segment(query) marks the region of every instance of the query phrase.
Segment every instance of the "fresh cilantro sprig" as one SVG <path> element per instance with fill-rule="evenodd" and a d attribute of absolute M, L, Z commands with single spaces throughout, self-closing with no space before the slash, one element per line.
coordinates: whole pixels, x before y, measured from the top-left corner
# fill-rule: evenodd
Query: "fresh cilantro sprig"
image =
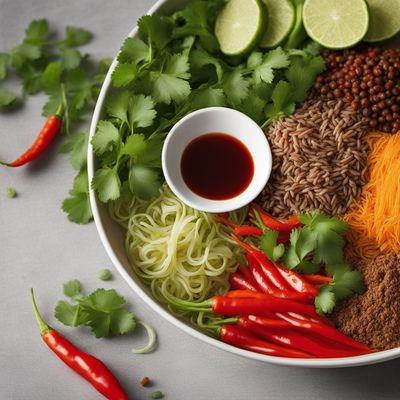
<path fill-rule="evenodd" d="M 32 21 L 26 30 L 25 35 L 22 42 L 6 53 L 0 53 L 0 81 L 15 74 L 22 80 L 22 92 L 20 96 L 0 86 L 0 111 L 5 111 L 23 102 L 26 96 L 42 91 L 47 95 L 48 99 L 43 107 L 42 114 L 47 117 L 55 113 L 60 104 L 64 104 L 64 110 L 62 131 L 68 135 L 66 142 L 61 146 L 61 152 L 69 154 L 72 167 L 78 171 L 68 198 L 63 203 L 62 208 L 67 213 L 70 220 L 79 223 L 88 223 L 92 217 L 89 201 L 87 175 L 85 171 L 88 137 L 88 132 L 79 133 L 81 125 L 87 120 L 93 107 L 106 73 L 111 63 L 110 59 L 101 60 L 96 67 L 88 56 L 79 52 L 78 47 L 88 44 L 92 38 L 92 34 L 85 29 L 67 26 L 63 37 L 59 38 L 50 30 L 48 21 L 43 19 Z"/>
<path fill-rule="evenodd" d="M 289 269 L 295 269 L 303 273 L 315 273 L 323 267 L 332 278 L 330 283 L 321 287 L 319 295 L 315 298 L 315 303 L 318 313 L 331 313 L 337 300 L 341 300 L 349 297 L 356 293 L 362 293 L 365 289 L 361 272 L 351 270 L 350 266 L 343 261 L 343 250 L 344 242 L 343 235 L 347 229 L 347 223 L 337 217 L 332 217 L 317 211 L 305 213 L 299 214 L 298 218 L 304 225 L 291 232 L 289 245 L 285 248 L 281 245 L 277 245 L 278 232 L 266 230 L 260 241 L 260 246 L 270 260 L 275 261 L 280 259 L 285 267 Z"/>
<path fill-rule="evenodd" d="M 81 292 L 81 283 L 77 280 L 73 280 L 64 284 L 64 295 L 70 298 L 73 303 L 63 300 L 59 301 L 55 309 L 55 317 L 63 324 L 71 327 L 84 326 L 90 328 L 94 335 L 99 338 L 130 333 L 136 328 L 136 316 L 125 308 L 126 300 L 113 289 L 108 290 L 102 289 L 98 289 L 86 296 Z"/>

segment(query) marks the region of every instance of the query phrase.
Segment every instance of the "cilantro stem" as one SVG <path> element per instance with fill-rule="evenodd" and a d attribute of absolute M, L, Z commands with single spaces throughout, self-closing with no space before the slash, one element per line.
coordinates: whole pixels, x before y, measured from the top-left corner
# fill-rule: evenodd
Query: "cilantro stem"
<path fill-rule="evenodd" d="M 70 136 L 70 122 L 69 117 L 68 104 L 65 87 L 64 83 L 61 83 L 62 102 L 63 102 L 64 106 L 65 122 L 65 128 L 67 136 Z"/>

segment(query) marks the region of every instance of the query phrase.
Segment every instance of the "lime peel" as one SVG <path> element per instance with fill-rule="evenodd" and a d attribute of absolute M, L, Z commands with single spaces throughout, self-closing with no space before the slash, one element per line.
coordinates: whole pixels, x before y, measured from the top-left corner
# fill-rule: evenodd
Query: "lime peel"
<path fill-rule="evenodd" d="M 272 48 L 277 46 L 283 42 L 288 36 L 294 26 L 295 18 L 295 10 L 291 0 L 263 0 L 267 11 L 267 17 L 266 30 L 260 44 L 261 47 L 266 48 Z"/>
<path fill-rule="evenodd" d="M 245 54 L 258 45 L 261 38 L 264 32 L 266 19 L 266 12 L 265 7 L 261 0 L 230 0 L 223 8 L 217 17 L 215 27 L 215 34 L 218 40 L 222 52 L 227 55 L 233 56 Z"/>

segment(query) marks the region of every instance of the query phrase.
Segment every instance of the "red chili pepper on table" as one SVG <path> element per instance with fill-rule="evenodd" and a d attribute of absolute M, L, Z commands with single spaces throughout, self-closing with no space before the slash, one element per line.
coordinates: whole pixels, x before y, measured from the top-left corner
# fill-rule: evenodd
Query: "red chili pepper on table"
<path fill-rule="evenodd" d="M 48 147 L 55 137 L 59 131 L 61 127 L 62 123 L 63 105 L 60 105 L 55 114 L 49 117 L 40 132 L 36 139 L 30 148 L 26 151 L 19 157 L 11 163 L 7 163 L 1 162 L 1 164 L 6 166 L 13 167 L 18 167 L 28 163 L 38 158 Z"/>
<path fill-rule="evenodd" d="M 262 339 L 270 341 L 279 345 L 286 346 L 304 351 L 316 357 L 323 358 L 348 357 L 370 353 L 369 350 L 338 348 L 334 345 L 330 347 L 328 342 L 323 343 L 318 338 L 310 336 L 306 336 L 298 332 L 287 329 L 278 328 L 272 329 L 269 323 L 254 322 L 248 318 L 242 317 L 237 322 L 238 326 L 247 330 Z"/>
<path fill-rule="evenodd" d="M 311 358 L 312 356 L 305 352 L 299 350 L 287 348 L 259 339 L 240 327 L 227 324 L 224 324 L 219 330 L 220 339 L 224 342 L 246 350 L 268 355 L 275 356 L 295 358 Z"/>
<path fill-rule="evenodd" d="M 31 298 L 32 304 L 39 326 L 41 335 L 43 340 L 52 351 L 66 364 L 90 383 L 104 396 L 110 400 L 127 400 L 128 396 L 116 378 L 103 362 L 93 356 L 81 351 L 59 333 L 55 330 L 48 326 L 41 316 L 36 305 L 33 292 L 31 288 Z"/>
<path fill-rule="evenodd" d="M 248 262 L 249 268 L 258 284 L 261 288 L 263 292 L 278 298 L 288 299 L 303 302 L 313 302 L 314 298 L 315 297 L 308 293 L 302 293 L 294 291 L 276 288 L 270 281 L 267 277 L 262 268 L 257 262 L 257 260 L 248 253 L 247 253 L 246 257 Z"/>

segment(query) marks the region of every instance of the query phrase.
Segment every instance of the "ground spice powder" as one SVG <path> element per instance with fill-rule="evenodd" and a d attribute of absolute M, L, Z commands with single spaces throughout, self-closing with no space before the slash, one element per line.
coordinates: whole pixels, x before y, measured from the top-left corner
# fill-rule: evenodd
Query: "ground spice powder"
<path fill-rule="evenodd" d="M 353 264 L 354 268 L 363 272 L 367 289 L 363 295 L 356 295 L 349 299 L 338 304 L 331 317 L 333 321 L 342 332 L 356 340 L 378 350 L 385 350 L 400 346 L 400 256 L 392 253 L 379 256 L 373 260 L 360 260 Z"/>

